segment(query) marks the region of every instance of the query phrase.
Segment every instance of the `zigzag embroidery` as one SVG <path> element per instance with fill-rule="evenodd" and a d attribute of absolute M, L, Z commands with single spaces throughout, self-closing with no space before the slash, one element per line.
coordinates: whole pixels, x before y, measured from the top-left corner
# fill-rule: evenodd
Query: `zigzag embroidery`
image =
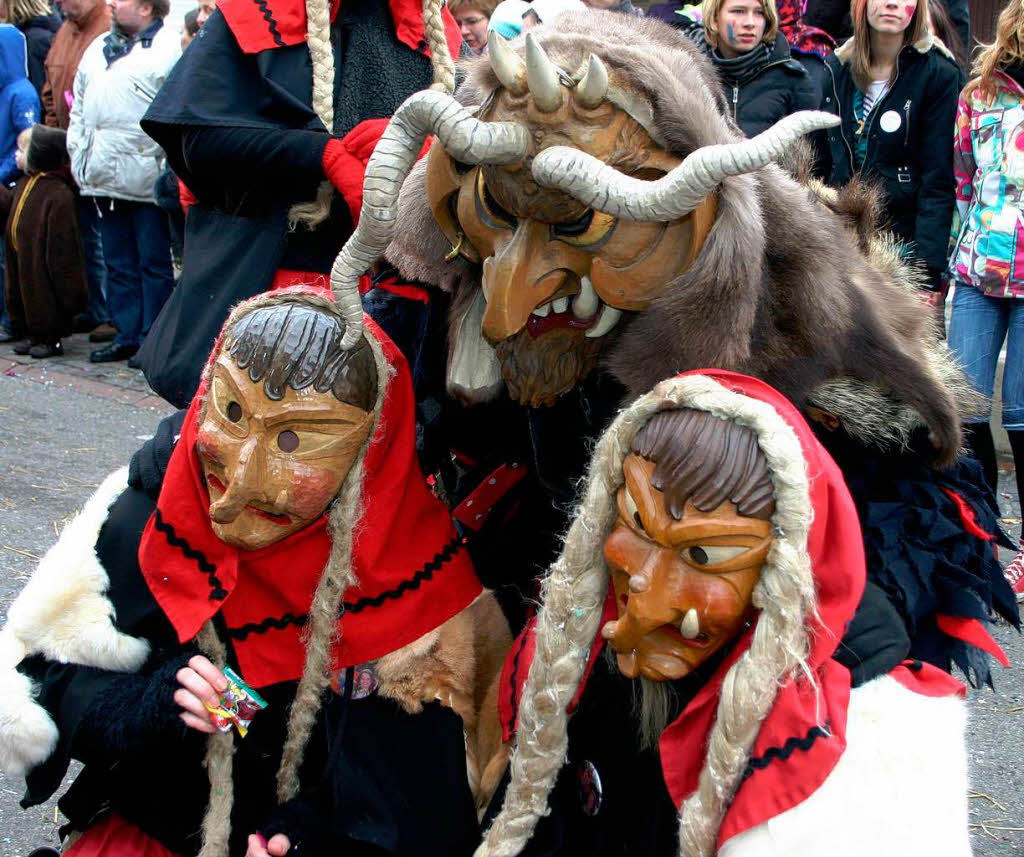
<path fill-rule="evenodd" d="M 342 612 L 357 613 L 368 607 L 380 607 L 387 599 L 397 599 L 407 591 L 416 589 L 425 581 L 430 580 L 435 572 L 440 570 L 463 546 L 461 538 L 456 534 L 449 543 L 409 579 L 399 583 L 393 590 L 389 590 L 372 597 L 364 597 L 353 603 L 346 602 L 342 606 Z"/>
<path fill-rule="evenodd" d="M 158 506 L 154 514 L 154 525 L 163 534 L 170 545 L 177 548 L 189 559 L 193 560 L 202 572 L 207 574 L 211 589 L 209 597 L 212 600 L 222 600 L 227 597 L 228 592 L 222 588 L 222 583 L 216 575 L 216 566 L 209 562 L 203 553 L 191 547 L 185 539 L 178 536 L 173 526 L 164 520 Z"/>
<path fill-rule="evenodd" d="M 268 0 L 253 0 L 261 10 L 263 16 L 267 22 L 270 33 L 278 47 L 284 47 L 285 43 L 282 38 L 279 31 L 275 20 L 268 4 Z"/>
<path fill-rule="evenodd" d="M 796 750 L 807 752 L 818 738 L 831 738 L 830 724 L 826 723 L 824 727 L 820 726 L 815 726 L 810 729 L 804 738 L 792 737 L 788 739 L 782 747 L 769 747 L 762 756 L 753 758 L 748 763 L 741 782 L 745 780 L 757 770 L 762 770 L 776 760 L 787 760 Z"/>
<path fill-rule="evenodd" d="M 374 597 L 365 597 L 352 604 L 344 603 L 339 611 L 339 617 L 346 612 L 359 612 L 368 607 L 380 607 L 387 599 L 397 599 L 405 592 L 417 588 L 425 581 L 431 579 L 434 573 L 453 557 L 462 546 L 461 539 L 456 535 L 448 544 L 409 579 L 401 582 L 395 589 L 386 591 Z M 304 626 L 308 620 L 308 614 L 297 614 L 287 613 L 280 617 L 271 617 L 258 622 L 247 623 L 237 628 L 229 628 L 227 634 L 232 639 L 243 640 L 251 634 L 262 634 L 271 629 L 283 630 L 291 625 Z"/>

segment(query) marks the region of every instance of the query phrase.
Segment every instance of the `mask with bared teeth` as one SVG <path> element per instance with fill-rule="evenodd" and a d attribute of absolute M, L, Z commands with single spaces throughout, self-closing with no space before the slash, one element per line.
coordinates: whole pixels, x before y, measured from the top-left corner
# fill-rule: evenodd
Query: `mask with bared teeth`
<path fill-rule="evenodd" d="M 624 675 L 658 681 L 679 679 L 691 673 L 740 634 L 753 614 L 751 599 L 772 541 L 770 517 L 775 508 L 768 468 L 752 431 L 734 422 L 722 420 L 704 411 L 678 410 L 659 413 L 640 430 L 623 465 L 624 483 L 617 494 L 618 518 L 603 547 L 614 586 L 618 616 L 601 629 Z"/>

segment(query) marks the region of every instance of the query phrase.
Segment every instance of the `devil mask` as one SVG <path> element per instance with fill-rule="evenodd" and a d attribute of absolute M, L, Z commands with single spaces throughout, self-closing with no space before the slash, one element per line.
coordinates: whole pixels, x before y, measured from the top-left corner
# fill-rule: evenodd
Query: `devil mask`
<path fill-rule="evenodd" d="M 658 413 L 640 430 L 622 467 L 624 483 L 617 493 L 618 519 L 603 548 L 615 591 L 618 619 L 607 623 L 601 632 L 616 653 L 619 669 L 629 678 L 678 679 L 688 674 L 740 634 L 752 613 L 752 594 L 771 544 L 770 516 L 774 510 L 773 490 L 765 459 L 751 430 L 706 412 L 685 409 Z"/>
<path fill-rule="evenodd" d="M 196 447 L 209 494 L 213 530 L 220 539 L 243 550 L 256 551 L 299 531 L 321 517 L 338 492 L 372 425 L 372 408 L 377 395 L 375 362 L 368 346 L 342 351 L 343 325 L 337 317 L 301 303 L 260 308 L 241 318 L 226 332 L 223 345 L 211 371 L 210 389 L 199 424 Z"/>

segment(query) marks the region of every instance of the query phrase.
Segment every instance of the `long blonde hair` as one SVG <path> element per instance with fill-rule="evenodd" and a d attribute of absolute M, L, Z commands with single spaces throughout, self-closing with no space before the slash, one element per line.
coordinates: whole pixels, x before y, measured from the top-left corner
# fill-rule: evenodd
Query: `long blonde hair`
<path fill-rule="evenodd" d="M 730 0 L 703 0 L 701 12 L 706 38 L 709 45 L 716 49 L 719 47 L 719 33 L 717 23 L 718 16 L 722 8 Z M 762 42 L 769 45 L 774 44 L 778 32 L 779 20 L 775 0 L 760 0 L 762 10 L 765 16 L 766 24 Z"/>
<path fill-rule="evenodd" d="M 53 10 L 48 0 L 3 0 L 0 4 L 0 10 L 4 10 L 4 15 L 8 23 L 15 24 L 22 24 L 36 17 L 47 16 L 53 14 Z"/>
<path fill-rule="evenodd" d="M 965 89 L 965 95 L 979 89 L 982 95 L 990 96 L 994 89 L 994 73 L 998 68 L 1006 66 L 1014 62 L 1024 62 L 1024 0 L 1011 0 L 998 17 L 996 28 L 996 36 L 992 44 L 984 45 L 973 63 L 972 72 L 974 76 Z"/>
<path fill-rule="evenodd" d="M 851 7 L 851 15 L 853 27 L 853 47 L 850 69 L 855 85 L 864 93 L 873 81 L 870 70 L 872 65 L 870 30 L 867 15 L 868 0 L 853 0 Z M 910 24 L 903 33 L 903 45 L 913 44 L 931 35 L 931 24 L 927 0 L 918 0 Z"/>

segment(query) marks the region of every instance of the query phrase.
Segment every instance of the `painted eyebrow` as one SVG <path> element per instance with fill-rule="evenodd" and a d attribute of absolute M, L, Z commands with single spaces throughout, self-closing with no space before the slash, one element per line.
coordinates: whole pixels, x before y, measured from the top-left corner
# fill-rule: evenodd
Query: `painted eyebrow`
<path fill-rule="evenodd" d="M 303 410 L 294 408 L 273 416 L 267 417 L 263 422 L 268 428 L 284 423 L 315 423 L 323 425 L 336 425 L 347 426 L 356 425 L 356 421 L 348 418 L 335 416 L 333 410 L 329 411 L 313 410 L 309 409 Z"/>

